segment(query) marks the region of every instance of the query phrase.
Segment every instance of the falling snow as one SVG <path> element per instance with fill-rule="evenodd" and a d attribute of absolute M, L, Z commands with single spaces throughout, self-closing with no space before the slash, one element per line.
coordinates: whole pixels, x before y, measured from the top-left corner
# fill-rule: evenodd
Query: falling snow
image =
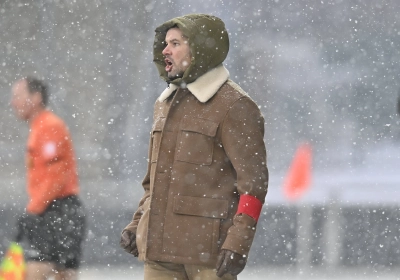
<path fill-rule="evenodd" d="M 142 264 L 124 252 L 118 245 L 121 230 L 129 222 L 143 192 L 140 183 L 146 169 L 149 132 L 151 128 L 154 101 L 166 86 L 159 78 L 152 61 L 154 28 L 170 18 L 189 13 L 210 13 L 224 19 L 229 33 L 231 47 L 225 65 L 233 79 L 257 102 L 266 120 L 265 129 L 270 177 L 269 190 L 247 266 L 241 279 L 331 279 L 332 275 L 345 279 L 399 279 L 400 263 L 399 220 L 400 112 L 396 112 L 400 90 L 399 1 L 344 0 L 311 1 L 277 0 L 273 1 L 171 0 L 106 1 L 102 0 L 59 1 L 0 1 L 0 43 L 0 89 L 3 99 L 0 103 L 0 225 L 0 258 L 4 255 L 12 234 L 16 217 L 23 212 L 26 200 L 24 155 L 29 126 L 16 120 L 8 103 L 11 84 L 20 77 L 30 74 L 46 79 L 50 85 L 51 95 L 50 106 L 69 126 L 77 154 L 82 197 L 88 210 L 89 231 L 85 245 L 81 279 L 142 279 Z M 283 180 L 298 145 L 305 141 L 311 144 L 313 152 L 312 182 L 309 190 L 297 201 L 288 201 L 282 191 Z"/>

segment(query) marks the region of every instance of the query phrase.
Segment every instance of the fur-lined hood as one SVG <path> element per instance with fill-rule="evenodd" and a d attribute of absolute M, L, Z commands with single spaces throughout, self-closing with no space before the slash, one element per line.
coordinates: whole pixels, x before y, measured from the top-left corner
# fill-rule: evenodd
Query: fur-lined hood
<path fill-rule="evenodd" d="M 207 72 L 221 64 L 225 59 L 229 50 L 229 37 L 223 21 L 217 17 L 204 14 L 190 14 L 184 16 L 175 18 L 168 21 L 156 28 L 153 50 L 153 60 L 159 72 L 161 78 L 167 82 L 179 86 L 184 86 L 193 82 L 198 78 Z M 190 66 L 186 70 L 182 78 L 175 78 L 171 81 L 168 77 L 168 74 L 165 69 L 165 62 L 162 52 L 165 47 L 165 39 L 167 31 L 173 27 L 178 27 L 189 40 L 190 48 L 192 56 Z"/>

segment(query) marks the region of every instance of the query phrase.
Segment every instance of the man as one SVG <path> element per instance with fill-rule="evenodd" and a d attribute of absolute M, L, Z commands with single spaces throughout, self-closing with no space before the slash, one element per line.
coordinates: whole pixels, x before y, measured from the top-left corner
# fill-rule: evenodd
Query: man
<path fill-rule="evenodd" d="M 27 263 L 27 279 L 38 280 L 54 276 L 57 279 L 77 279 L 77 270 L 79 266 L 81 257 L 81 244 L 84 238 L 85 226 L 84 210 L 78 197 L 79 189 L 75 158 L 70 135 L 64 122 L 53 113 L 46 109 L 48 98 L 47 86 L 42 81 L 32 77 L 28 77 L 17 81 L 12 87 L 12 97 L 11 104 L 18 118 L 28 122 L 30 127 L 30 132 L 27 147 L 26 161 L 27 169 L 27 188 L 29 199 L 25 214 L 18 220 L 18 234 L 17 241 L 22 241 L 23 237 L 27 239 L 29 246 L 25 251 Z"/>
<path fill-rule="evenodd" d="M 131 222 L 122 232 L 120 244 L 127 251 L 145 262 L 144 279 L 221 279 L 234 279 L 244 269 L 268 186 L 268 174 L 264 141 L 264 120 L 257 106 L 239 86 L 229 79 L 229 73 L 222 64 L 227 55 L 229 47 L 228 34 L 222 21 L 217 17 L 201 14 L 192 14 L 169 20 L 157 28 L 154 43 L 154 61 L 161 77 L 169 85 L 155 102 L 154 119 L 150 140 L 148 169 L 142 184 L 145 191 Z"/>

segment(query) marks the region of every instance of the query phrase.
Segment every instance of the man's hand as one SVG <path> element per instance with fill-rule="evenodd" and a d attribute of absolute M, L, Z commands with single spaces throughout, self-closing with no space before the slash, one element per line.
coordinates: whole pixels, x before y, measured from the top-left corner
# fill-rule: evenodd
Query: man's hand
<path fill-rule="evenodd" d="M 216 267 L 217 272 L 216 275 L 221 278 L 224 274 L 228 273 L 234 276 L 238 275 L 244 268 L 247 262 L 247 256 L 244 256 L 240 254 L 227 250 L 222 250 L 219 256 L 218 255 L 218 259 Z"/>
<path fill-rule="evenodd" d="M 136 234 L 131 232 L 132 231 L 124 230 L 121 235 L 120 244 L 121 247 L 127 252 L 135 256 L 136 258 L 139 255 L 136 243 Z"/>

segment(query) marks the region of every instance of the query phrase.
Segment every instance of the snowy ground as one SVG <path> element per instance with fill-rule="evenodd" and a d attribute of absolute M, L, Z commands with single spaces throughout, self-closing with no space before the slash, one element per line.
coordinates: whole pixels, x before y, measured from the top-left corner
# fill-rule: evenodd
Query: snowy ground
<path fill-rule="evenodd" d="M 341 280 L 351 280 L 355 279 L 370 280 L 374 279 L 387 280 L 400 280 L 400 268 L 393 270 L 377 271 L 371 268 L 337 269 L 330 271 L 323 270 L 301 271 L 297 271 L 293 268 L 277 267 L 269 267 L 267 268 L 258 269 L 252 268 L 247 268 L 239 275 L 238 279 L 247 280 L 275 279 L 284 280 L 328 280 L 332 279 Z M 143 268 L 139 266 L 132 267 L 121 267 L 117 268 L 103 267 L 82 267 L 79 280 L 93 280 L 97 279 L 108 280 L 136 280 L 143 279 Z"/>

